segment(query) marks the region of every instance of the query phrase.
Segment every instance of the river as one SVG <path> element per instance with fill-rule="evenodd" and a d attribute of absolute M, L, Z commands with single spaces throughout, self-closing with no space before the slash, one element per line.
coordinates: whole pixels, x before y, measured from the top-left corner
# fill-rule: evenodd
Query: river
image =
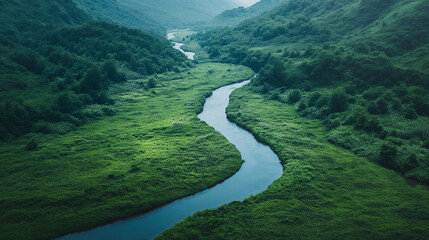
<path fill-rule="evenodd" d="M 172 41 L 173 45 L 173 48 L 178 50 L 182 52 L 188 59 L 193 60 L 194 60 L 195 53 L 191 52 L 187 52 L 182 49 L 181 47 L 185 44 Z M 174 33 L 168 33 L 167 35 L 167 39 L 170 40 L 174 38 L 175 38 Z"/>
<path fill-rule="evenodd" d="M 260 143 L 254 138 L 252 134 L 241 128 L 228 120 L 226 115 L 225 110 L 229 103 L 229 96 L 235 90 L 249 83 L 250 79 L 242 82 L 225 86 L 213 91 L 212 96 L 207 98 L 203 110 L 198 116 L 199 119 L 205 122 L 226 137 L 227 140 L 236 146 L 245 161 L 238 172 L 223 182 L 213 187 L 198 193 L 172 202 L 168 204 L 144 214 L 138 217 L 103 226 L 84 232 L 67 235 L 58 239 L 65 240 L 135 240 L 152 239 L 157 235 L 170 228 L 187 217 L 199 211 L 206 209 L 213 209 L 230 202 L 244 199 L 252 195 L 258 194 L 266 189 L 275 180 L 282 175 L 283 169 L 277 156 L 268 146 Z"/>

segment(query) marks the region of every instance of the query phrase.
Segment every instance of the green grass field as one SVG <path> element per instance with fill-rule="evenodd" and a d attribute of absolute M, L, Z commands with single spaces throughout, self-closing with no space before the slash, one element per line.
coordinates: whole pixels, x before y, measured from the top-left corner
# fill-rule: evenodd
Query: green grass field
<path fill-rule="evenodd" d="M 410 186 L 405 179 L 394 172 L 379 166 L 342 148 L 330 144 L 326 139 L 327 131 L 320 120 L 311 120 L 300 117 L 293 106 L 264 98 L 245 87 L 234 92 L 227 110 L 229 117 L 252 132 L 261 140 L 269 144 L 279 156 L 284 166 L 284 174 L 264 192 L 240 202 L 234 202 L 214 210 L 207 210 L 195 214 L 163 233 L 158 239 L 311 239 L 429 239 L 429 192 L 426 186 Z"/>
<path fill-rule="evenodd" d="M 223 137 L 197 118 L 197 112 L 201 112 L 205 98 L 216 88 L 231 83 L 247 79 L 255 73 L 246 67 L 223 64 L 210 63 L 202 64 L 181 73 L 169 73 L 157 76 L 157 88 L 145 89 L 139 86 L 146 85 L 147 79 L 131 81 L 111 87 L 115 101 L 116 115 L 86 124 L 65 135 L 42 135 L 28 134 L 11 142 L 0 143 L 0 239 L 47 239 L 67 233 L 86 229 L 122 218 L 130 217 L 184 196 L 198 192 L 223 180 L 235 173 L 241 165 L 242 161 L 239 152 Z M 25 146 L 31 139 L 35 139 L 39 147 L 39 151 L 25 151 Z"/>

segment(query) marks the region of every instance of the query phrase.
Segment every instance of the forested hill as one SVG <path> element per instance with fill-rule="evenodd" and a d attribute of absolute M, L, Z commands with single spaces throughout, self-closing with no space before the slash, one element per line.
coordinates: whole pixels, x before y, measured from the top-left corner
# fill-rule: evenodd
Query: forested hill
<path fill-rule="evenodd" d="M 0 0 L 0 32 L 3 33 L 7 32 L 11 33 L 16 32 L 22 32 L 38 28 L 42 25 L 53 24 L 55 25 L 60 24 L 81 24 L 90 20 L 90 17 L 84 13 L 81 9 L 77 8 L 75 4 L 70 0 L 46 1 L 7 0 Z"/>
<path fill-rule="evenodd" d="M 206 49 L 211 57 L 220 61 L 245 64 L 260 72 L 259 77 L 251 84 L 254 91 L 288 104 L 294 104 L 302 115 L 311 118 L 320 118 L 331 130 L 329 138 L 331 142 L 348 149 L 388 168 L 394 169 L 409 177 L 429 183 L 429 84 L 429 1 L 424 0 L 340 0 L 296 0 L 285 2 L 280 6 L 262 15 L 245 21 L 236 27 L 215 30 L 197 35 L 200 45 Z"/>
<path fill-rule="evenodd" d="M 237 25 L 244 20 L 253 17 L 257 16 L 265 12 L 269 11 L 278 6 L 286 0 L 262 0 L 249 7 L 245 8 L 246 7 L 240 7 L 223 11 L 223 12 L 212 19 L 202 26 L 201 28 L 216 28 L 228 26 L 233 26 Z"/>
<path fill-rule="evenodd" d="M 3 6 L 0 16 L 3 23 L 0 32 L 10 32 L 14 34 L 1 34 L 0 40 L 0 139 L 12 138 L 29 132 L 64 133 L 89 120 L 113 113 L 110 106 L 112 102 L 106 92 L 110 83 L 124 81 L 128 78 L 154 74 L 177 69 L 185 64 L 185 57 L 179 52 L 173 49 L 164 37 L 155 37 L 137 30 L 133 30 L 102 22 L 88 22 L 89 18 L 72 0 L 50 1 L 37 1 L 15 0 L 0 2 Z"/>
<path fill-rule="evenodd" d="M 217 1 L 209 0 L 117 0 L 121 3 L 141 13 L 150 17 L 167 28 L 178 27 L 186 27 L 190 24 L 208 20 L 214 17 L 218 14 L 227 9 L 231 9 L 238 6 L 236 2 L 231 0 L 215 0 Z"/>
<path fill-rule="evenodd" d="M 95 20 L 118 24 L 126 27 L 131 28 L 140 29 L 147 32 L 165 35 L 166 29 L 157 22 L 151 18 L 140 11 L 137 11 L 121 3 L 116 0 L 74 0 L 78 5 L 82 9 Z"/>

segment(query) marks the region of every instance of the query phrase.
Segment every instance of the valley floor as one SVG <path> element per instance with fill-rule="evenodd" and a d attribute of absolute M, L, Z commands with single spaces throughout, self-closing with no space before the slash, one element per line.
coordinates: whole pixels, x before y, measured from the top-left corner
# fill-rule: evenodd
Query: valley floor
<path fill-rule="evenodd" d="M 233 93 L 228 110 L 229 117 L 240 125 L 248 129 L 260 139 L 270 145 L 283 162 L 284 168 L 283 176 L 272 184 L 265 192 L 249 198 L 242 202 L 234 202 L 214 210 L 208 210 L 195 214 L 164 233 L 156 239 L 425 239 L 429 238 L 429 190 L 423 185 L 409 186 L 405 179 L 392 171 L 381 167 L 348 151 L 329 143 L 326 138 L 327 130 L 319 120 L 310 120 L 300 117 L 293 106 L 267 99 L 251 91 L 247 86 Z"/>
<path fill-rule="evenodd" d="M 112 95 L 116 102 L 115 106 L 118 111 L 116 115 L 84 125 L 65 135 L 42 135 L 29 134 L 11 142 L 0 144 L 0 227 L 0 239 L 48 239 L 68 233 L 87 229 L 122 218 L 130 217 L 184 196 L 198 192 L 227 178 L 233 174 L 240 168 L 242 161 L 239 152 L 222 136 L 197 118 L 197 113 L 201 111 L 206 97 L 215 89 L 221 86 L 247 79 L 255 73 L 246 67 L 227 64 L 208 63 L 202 64 L 181 73 L 169 73 L 157 76 L 157 88 L 145 89 L 141 87 L 147 80 L 135 80 L 114 86 Z M 37 151 L 25 151 L 25 145 L 34 137 L 41 148 Z"/>

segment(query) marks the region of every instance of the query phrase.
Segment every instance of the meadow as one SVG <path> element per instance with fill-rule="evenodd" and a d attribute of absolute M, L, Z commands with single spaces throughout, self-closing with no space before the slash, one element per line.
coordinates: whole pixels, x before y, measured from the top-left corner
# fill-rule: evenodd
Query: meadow
<path fill-rule="evenodd" d="M 228 64 L 207 63 L 199 64 L 180 73 L 169 72 L 148 78 L 113 84 L 109 91 L 109 96 L 116 102 L 113 106 L 114 115 L 81 126 L 63 135 L 53 134 L 30 133 L 11 141 L 0 143 L 0 213 L 0 239 L 48 239 L 68 233 L 84 230 L 119 219 L 134 216 L 176 199 L 198 192 L 227 178 L 236 172 L 240 167 L 242 162 L 240 154 L 225 138 L 197 118 L 197 113 L 201 111 L 206 97 L 217 87 L 247 79 L 254 74 L 249 68 Z M 97 115 L 97 111 L 102 115 L 102 109 L 87 109 Z"/>
<path fill-rule="evenodd" d="M 162 234 L 157 239 L 328 239 L 427 239 L 429 235 L 429 193 L 427 186 L 411 184 L 392 170 L 386 169 L 329 142 L 327 136 L 328 130 L 321 121 L 301 117 L 294 107 L 255 93 L 249 85 L 234 92 L 231 97 L 231 102 L 227 110 L 229 118 L 250 131 L 262 141 L 270 145 L 280 158 L 284 167 L 284 172 L 281 178 L 277 180 L 265 191 L 260 194 L 248 198 L 241 202 L 234 202 L 214 210 L 207 210 L 193 215 Z"/>

